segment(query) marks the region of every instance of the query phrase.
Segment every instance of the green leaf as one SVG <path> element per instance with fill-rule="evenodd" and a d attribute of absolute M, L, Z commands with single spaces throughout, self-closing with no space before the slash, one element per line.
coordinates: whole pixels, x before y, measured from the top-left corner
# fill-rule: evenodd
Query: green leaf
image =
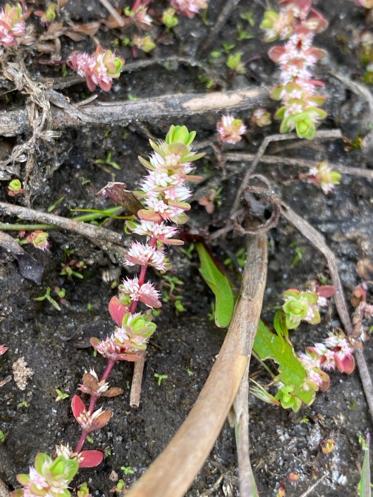
<path fill-rule="evenodd" d="M 48 454 L 44 453 L 38 453 L 35 458 L 35 463 L 34 463 L 36 471 L 40 474 L 42 474 L 44 465 L 47 466 L 51 463 L 51 459 Z"/>
<path fill-rule="evenodd" d="M 312 384 L 308 380 L 307 372 L 300 361 L 295 352 L 291 343 L 287 337 L 287 329 L 284 333 L 284 323 L 277 315 L 276 322 L 276 334 L 271 331 L 261 320 L 259 324 L 254 344 L 254 351 L 261 360 L 273 359 L 279 366 L 279 373 L 275 381 L 281 383 L 286 387 L 286 392 L 293 397 L 292 408 L 299 408 L 298 403 L 293 401 L 298 399 L 308 406 L 313 402 L 316 391 Z"/>
<path fill-rule="evenodd" d="M 372 497 L 371 486 L 370 458 L 369 439 L 363 440 L 362 445 L 364 452 L 364 456 L 363 463 L 361 471 L 361 477 L 358 486 L 359 497 Z"/>
<path fill-rule="evenodd" d="M 201 275 L 215 296 L 215 312 L 214 310 L 215 324 L 219 327 L 227 327 L 231 320 L 235 302 L 234 295 L 229 280 L 216 265 L 214 261 L 202 243 L 198 243 L 196 246 L 200 261 L 200 271 Z"/>

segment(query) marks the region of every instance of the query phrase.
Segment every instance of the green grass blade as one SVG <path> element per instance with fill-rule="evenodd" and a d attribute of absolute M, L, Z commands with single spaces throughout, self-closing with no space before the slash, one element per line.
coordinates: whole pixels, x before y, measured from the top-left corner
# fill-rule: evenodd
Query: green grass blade
<path fill-rule="evenodd" d="M 364 441 L 363 446 L 364 455 L 360 481 L 358 487 L 359 497 L 372 497 L 371 486 L 370 458 L 369 435 L 366 441 Z"/>
<path fill-rule="evenodd" d="M 200 261 L 200 271 L 201 275 L 215 296 L 215 305 L 214 314 L 215 322 L 218 327 L 227 327 L 231 320 L 234 308 L 235 298 L 228 278 L 217 266 L 203 244 L 197 242 L 196 247 Z"/>

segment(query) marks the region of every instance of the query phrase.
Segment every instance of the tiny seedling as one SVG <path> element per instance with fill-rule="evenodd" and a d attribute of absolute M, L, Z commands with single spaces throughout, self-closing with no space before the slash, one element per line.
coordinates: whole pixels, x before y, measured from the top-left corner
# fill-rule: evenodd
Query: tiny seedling
<path fill-rule="evenodd" d="M 99 165 L 106 165 L 116 170 L 121 170 L 121 166 L 115 161 L 114 161 L 112 157 L 113 155 L 112 151 L 108 151 L 105 158 L 103 159 L 96 159 L 94 162 Z"/>
<path fill-rule="evenodd" d="M 136 473 L 133 467 L 129 466 L 121 466 L 121 468 L 120 468 L 122 472 L 125 476 L 130 476 Z"/>
<path fill-rule="evenodd" d="M 0 444 L 3 444 L 5 442 L 7 435 L 4 431 L 0 430 Z"/>
<path fill-rule="evenodd" d="M 57 402 L 62 401 L 70 397 L 70 394 L 67 392 L 59 388 L 57 388 L 55 389 L 56 395 L 55 401 Z"/>
<path fill-rule="evenodd" d="M 44 293 L 39 296 L 34 298 L 33 300 L 38 301 L 36 302 L 48 301 L 56 310 L 61 311 L 61 307 L 60 306 L 57 302 L 51 295 L 51 291 L 52 291 L 50 287 L 47 287 L 47 288 Z M 60 295 L 58 295 L 60 298 L 61 292 L 61 288 L 59 291 Z"/>
<path fill-rule="evenodd" d="M 164 381 L 168 379 L 168 375 L 166 374 L 158 373 L 154 373 L 154 377 L 156 380 L 158 386 L 161 386 Z"/>

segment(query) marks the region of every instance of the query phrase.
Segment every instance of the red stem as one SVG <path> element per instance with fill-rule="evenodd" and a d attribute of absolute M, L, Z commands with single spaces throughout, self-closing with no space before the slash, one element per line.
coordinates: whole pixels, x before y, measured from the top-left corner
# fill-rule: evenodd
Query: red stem
<path fill-rule="evenodd" d="M 99 381 L 104 382 L 108 379 L 117 361 L 111 360 L 113 359 L 108 359 L 106 366 Z M 90 432 L 83 429 L 80 437 L 75 448 L 75 453 L 79 453 L 82 449 L 89 433 Z M 144 284 L 148 267 L 148 263 L 140 267 L 140 271 L 138 279 L 140 287 Z M 89 414 L 92 414 L 96 406 L 97 401 L 99 396 L 95 395 L 91 395 L 88 410 Z M 130 306 L 129 311 L 133 314 L 137 310 L 138 301 L 133 301 Z M 154 237 L 150 239 L 149 244 L 152 248 L 155 248 L 158 240 Z"/>
<path fill-rule="evenodd" d="M 109 377 L 116 363 L 117 362 L 111 359 L 108 359 L 105 369 L 100 379 L 100 383 L 106 381 Z M 75 448 L 75 453 L 80 453 L 83 447 L 87 437 L 90 432 L 83 429 L 80 437 Z M 91 395 L 88 411 L 91 415 L 95 408 L 99 396 L 95 395 Z"/>

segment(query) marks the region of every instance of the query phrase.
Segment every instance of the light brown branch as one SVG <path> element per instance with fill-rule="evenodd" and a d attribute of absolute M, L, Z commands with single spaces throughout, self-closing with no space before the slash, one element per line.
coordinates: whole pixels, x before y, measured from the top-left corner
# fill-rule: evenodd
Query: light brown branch
<path fill-rule="evenodd" d="M 281 164 L 303 168 L 313 168 L 321 161 L 316 161 L 299 158 L 292 158 L 273 155 L 264 155 L 259 161 L 265 164 L 274 164 L 278 165 Z M 328 162 L 331 169 L 340 171 L 343 174 L 373 179 L 373 170 L 354 167 L 343 166 L 335 163 Z M 225 154 L 225 158 L 226 162 L 250 162 L 255 158 L 256 154 L 234 152 Z"/>
<path fill-rule="evenodd" d="M 248 402 L 249 394 L 249 371 L 251 355 L 257 329 L 257 323 L 251 322 L 248 324 L 247 335 L 240 335 L 241 346 L 245 354 L 248 358 L 248 362 L 233 407 L 237 453 L 239 473 L 239 479 L 240 497 L 257 497 L 258 493 L 250 461 L 249 446 L 249 406 Z M 267 265 L 258 259 L 256 265 L 262 268 L 263 272 L 261 278 L 265 287 L 267 271 Z M 255 246 L 255 241 L 249 239 L 247 251 L 248 253 L 248 258 L 252 259 L 258 256 L 255 254 L 250 256 L 250 252 Z M 249 283 L 254 287 L 249 293 L 254 293 L 258 283 L 255 279 Z M 267 235 L 262 235 L 264 240 Z"/>
<path fill-rule="evenodd" d="M 176 118 L 208 113 L 213 113 L 221 111 L 240 110 L 252 108 L 265 103 L 268 99 L 266 88 L 248 87 L 236 91 L 220 92 L 214 92 L 203 94 L 177 94 L 137 100 L 133 101 L 98 103 L 88 105 L 80 110 L 81 118 L 65 109 L 51 107 L 50 124 L 53 130 L 79 126 L 84 124 L 101 125 L 120 125 L 124 126 L 135 121 L 151 121 L 163 118 Z M 30 130 L 30 125 L 26 109 L 0 112 L 0 135 L 7 136 L 14 136 Z"/>
<path fill-rule="evenodd" d="M 145 353 L 139 360 L 134 363 L 134 369 L 131 387 L 130 394 L 130 407 L 138 408 L 140 404 L 141 395 L 142 381 L 145 362 Z"/>
<path fill-rule="evenodd" d="M 249 249 L 241 289 L 241 293 L 230 325 L 221 349 L 207 380 L 192 409 L 184 422 L 161 455 L 155 460 L 146 472 L 127 493 L 127 497 L 180 497 L 184 495 L 207 457 L 222 427 L 235 398 L 248 363 L 246 341 L 257 327 L 260 315 L 264 290 L 267 261 L 267 247 L 266 238 L 261 235 L 254 239 Z"/>
<path fill-rule="evenodd" d="M 105 251 L 114 253 L 122 263 L 125 258 L 124 237 L 116 232 L 103 228 L 81 222 L 76 221 L 63 217 L 8 203 L 0 202 L 0 215 L 14 216 L 20 219 L 53 225 L 68 231 L 74 232 L 87 238 L 93 243 Z"/>
<path fill-rule="evenodd" d="M 275 142 L 298 139 L 299 140 L 298 136 L 294 133 L 288 134 L 277 134 L 266 136 L 263 140 L 251 164 L 247 170 L 237 192 L 236 197 L 231 210 L 231 216 L 238 209 L 243 191 L 247 188 L 251 176 L 264 155 L 270 143 Z M 331 130 L 318 130 L 314 139 L 321 139 L 342 138 L 342 132 L 338 129 Z"/>
<path fill-rule="evenodd" d="M 111 4 L 108 0 L 99 0 L 101 4 L 102 4 L 115 20 L 118 24 L 119 27 L 123 27 L 125 25 L 125 21 L 117 11 Z"/>

